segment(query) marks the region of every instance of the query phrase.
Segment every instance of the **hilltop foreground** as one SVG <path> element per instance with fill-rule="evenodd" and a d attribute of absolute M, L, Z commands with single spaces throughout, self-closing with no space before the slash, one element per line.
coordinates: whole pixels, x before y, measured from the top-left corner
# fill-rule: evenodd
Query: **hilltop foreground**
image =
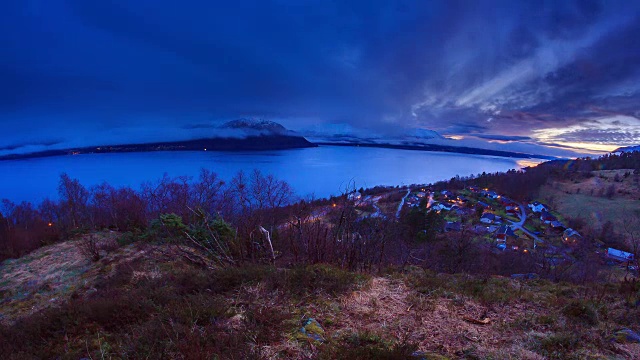
<path fill-rule="evenodd" d="M 194 265 L 178 255 L 182 248 L 136 243 L 119 247 L 119 233 L 98 233 L 103 248 L 110 249 L 98 262 L 89 262 L 82 252 L 82 240 L 70 241 L 42 248 L 20 259 L 4 261 L 0 271 L 1 314 L 0 350 L 6 359 L 50 358 L 203 358 L 242 359 L 246 358 L 327 359 L 445 359 L 452 358 L 489 359 L 636 359 L 640 357 L 640 345 L 619 330 L 636 324 L 640 311 L 627 305 L 637 299 L 637 289 L 613 285 L 580 286 L 543 280 L 517 280 L 504 277 L 438 274 L 418 268 L 390 269 L 372 274 L 346 271 L 324 265 L 284 268 L 270 266 L 218 267 L 207 269 Z"/>

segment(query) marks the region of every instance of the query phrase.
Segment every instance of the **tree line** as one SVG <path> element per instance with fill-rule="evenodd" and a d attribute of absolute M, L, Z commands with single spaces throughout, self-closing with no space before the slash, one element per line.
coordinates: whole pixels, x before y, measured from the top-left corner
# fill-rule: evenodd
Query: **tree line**
<path fill-rule="evenodd" d="M 161 214 L 174 214 L 187 224 L 197 221 L 205 214 L 210 217 L 236 222 L 250 214 L 266 221 L 264 226 L 271 226 L 276 218 L 262 219 L 266 209 L 275 209 L 291 203 L 295 198 L 291 187 L 285 182 L 256 170 L 250 173 L 238 172 L 228 183 L 210 170 L 202 169 L 196 180 L 186 176 L 172 177 L 166 174 L 159 180 L 142 184 L 139 190 L 127 186 L 117 187 L 105 183 L 87 188 L 77 180 L 64 173 L 60 176 L 57 199 L 44 199 L 38 206 L 29 202 L 14 203 L 6 199 L 2 201 L 0 211 L 0 259 L 20 256 L 41 246 L 72 237 L 77 234 L 95 230 L 110 229 L 122 232 L 140 233 L 146 230 L 153 219 L 158 219 Z"/>

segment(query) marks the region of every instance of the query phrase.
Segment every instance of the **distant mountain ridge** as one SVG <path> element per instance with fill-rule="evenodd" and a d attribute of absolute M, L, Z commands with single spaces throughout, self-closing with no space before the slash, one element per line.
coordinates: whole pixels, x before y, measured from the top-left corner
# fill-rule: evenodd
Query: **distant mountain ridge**
<path fill-rule="evenodd" d="M 374 131 L 363 129 L 358 129 L 348 124 L 329 124 L 327 125 L 312 127 L 302 131 L 303 134 L 314 141 L 326 143 L 330 142 L 334 142 L 346 144 L 351 143 L 360 143 L 392 145 L 409 145 L 422 144 L 423 140 L 444 139 L 440 134 L 433 130 L 418 128 L 411 128 L 395 131 L 391 134 L 382 134 Z"/>
<path fill-rule="evenodd" d="M 307 131 L 303 134 L 316 138 L 311 142 L 302 135 L 274 121 L 242 118 L 219 124 L 199 124 L 191 127 L 204 130 L 211 136 L 191 140 L 113 145 L 97 145 L 85 147 L 39 151 L 38 152 L 11 154 L 0 156 L 0 160 L 11 160 L 42 157 L 99 153 L 148 152 L 155 151 L 248 151 L 279 150 L 315 147 L 322 145 L 375 147 L 395 149 L 431 151 L 522 158 L 556 159 L 553 157 L 520 152 L 496 150 L 450 144 L 429 143 L 428 140 L 447 140 L 434 130 L 414 128 L 386 137 L 371 132 L 359 137 L 350 125 L 333 124 L 330 128 L 323 131 Z"/>
<path fill-rule="evenodd" d="M 56 150 L 50 150 L 21 154 L 12 154 L 0 156 L 0 160 L 13 160 L 29 158 L 100 153 L 148 152 L 157 151 L 247 151 L 280 150 L 299 148 L 317 147 L 317 145 L 310 142 L 304 137 L 289 130 L 280 124 L 272 121 L 239 119 L 225 123 L 218 127 L 216 132 L 210 137 L 191 140 L 115 145 L 102 145 Z"/>
<path fill-rule="evenodd" d="M 621 147 L 613 151 L 613 153 L 628 152 L 640 151 L 640 145 L 635 145 L 633 146 Z"/>
<path fill-rule="evenodd" d="M 348 124 L 330 124 L 322 128 L 317 127 L 308 129 L 302 133 L 318 145 L 339 146 L 371 147 L 408 150 L 414 150 L 497 156 L 515 158 L 531 158 L 551 160 L 557 157 L 524 152 L 492 149 L 470 146 L 460 145 L 433 130 L 421 128 L 410 128 L 397 130 L 391 135 L 385 136 L 366 130 L 358 130 Z"/>

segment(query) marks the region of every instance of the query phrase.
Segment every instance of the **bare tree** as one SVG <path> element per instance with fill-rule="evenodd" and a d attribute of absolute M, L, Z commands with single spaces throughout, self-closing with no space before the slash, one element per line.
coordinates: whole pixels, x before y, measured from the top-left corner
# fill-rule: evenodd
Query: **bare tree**
<path fill-rule="evenodd" d="M 224 191 L 225 182 L 215 173 L 203 168 L 201 170 L 198 182 L 194 183 L 191 188 L 191 206 L 195 209 L 200 208 L 205 212 L 211 214 L 218 214 L 224 212 L 226 207 Z"/>
<path fill-rule="evenodd" d="M 80 184 L 79 180 L 70 178 L 66 173 L 63 173 L 60 178 L 60 182 L 58 188 L 60 199 L 60 204 L 65 221 L 64 221 L 63 225 L 67 231 L 69 230 L 78 228 L 84 225 L 83 222 L 85 218 L 89 193 L 84 186 Z"/>
<path fill-rule="evenodd" d="M 623 212 L 627 215 L 623 219 L 619 220 L 618 224 L 622 230 L 626 245 L 628 246 L 631 252 L 634 256 L 633 262 L 637 263 L 640 252 L 640 211 L 634 211 L 627 209 Z M 631 265 L 630 262 L 626 265 Z"/>

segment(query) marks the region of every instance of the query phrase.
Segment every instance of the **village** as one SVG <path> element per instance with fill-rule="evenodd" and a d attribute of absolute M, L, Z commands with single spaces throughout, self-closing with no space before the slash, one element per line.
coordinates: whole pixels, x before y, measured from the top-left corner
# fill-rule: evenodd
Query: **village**
<path fill-rule="evenodd" d="M 443 227 L 437 230 L 444 233 L 464 233 L 485 241 L 488 248 L 496 252 L 520 252 L 525 254 L 535 251 L 544 251 L 545 257 L 553 264 L 576 261 L 572 254 L 584 239 L 579 232 L 567 226 L 563 216 L 546 204 L 536 201 L 525 203 L 518 202 L 489 189 L 470 186 L 456 192 L 447 190 L 434 191 L 425 186 L 415 185 L 399 189 L 390 188 L 392 194 L 405 193 L 395 211 L 395 217 L 399 219 L 402 211 L 420 210 L 426 213 L 435 212 L 442 215 L 445 221 Z M 372 217 L 387 216 L 391 211 L 393 206 L 388 203 L 389 193 L 375 196 L 363 195 L 362 190 L 349 193 L 347 199 L 355 202 L 359 209 L 370 209 L 362 212 L 363 216 Z M 638 267 L 633 254 L 614 248 L 606 247 L 602 244 L 596 244 L 603 263 L 612 266 L 618 266 L 637 275 Z"/>

